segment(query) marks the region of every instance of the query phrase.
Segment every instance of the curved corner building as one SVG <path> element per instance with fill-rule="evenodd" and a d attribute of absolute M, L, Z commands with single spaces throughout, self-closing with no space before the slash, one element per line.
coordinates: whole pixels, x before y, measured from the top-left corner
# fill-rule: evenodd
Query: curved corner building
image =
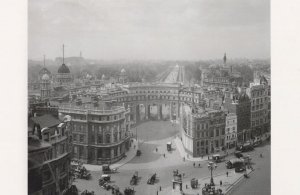
<path fill-rule="evenodd" d="M 65 115 L 69 115 L 72 117 L 73 133 L 73 158 L 89 164 L 95 164 L 114 163 L 124 157 L 125 153 L 130 147 L 130 137 L 129 110 L 122 106 L 113 106 L 108 103 L 104 103 L 83 105 L 77 102 L 76 104 L 71 104 L 60 106 L 59 113 Z"/>

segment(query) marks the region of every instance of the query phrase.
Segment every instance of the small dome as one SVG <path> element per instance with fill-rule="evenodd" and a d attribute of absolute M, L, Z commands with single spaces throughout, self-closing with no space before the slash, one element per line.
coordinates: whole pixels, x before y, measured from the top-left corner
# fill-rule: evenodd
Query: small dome
<path fill-rule="evenodd" d="M 243 93 L 239 95 L 238 99 L 241 101 L 245 100 L 249 100 L 249 96 L 245 93 Z"/>
<path fill-rule="evenodd" d="M 104 74 L 103 74 L 101 78 L 102 78 L 103 81 L 105 78 L 106 78 Z"/>
<path fill-rule="evenodd" d="M 125 69 L 123 68 L 121 71 L 121 73 L 126 73 Z"/>
<path fill-rule="evenodd" d="M 64 64 L 63 64 L 59 67 L 58 72 L 59 73 L 70 73 L 70 71 L 68 67 Z"/>
<path fill-rule="evenodd" d="M 47 75 L 49 74 L 45 74 L 42 76 L 42 80 L 49 80 L 51 78 Z"/>

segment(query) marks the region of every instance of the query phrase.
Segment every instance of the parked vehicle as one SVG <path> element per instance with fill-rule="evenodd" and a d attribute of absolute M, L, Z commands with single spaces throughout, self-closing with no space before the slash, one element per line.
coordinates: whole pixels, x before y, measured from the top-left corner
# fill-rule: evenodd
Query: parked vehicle
<path fill-rule="evenodd" d="M 109 165 L 108 164 L 104 164 L 103 166 L 102 164 L 102 171 L 104 174 L 108 174 L 117 172 L 117 168 L 115 169 L 111 169 Z"/>
<path fill-rule="evenodd" d="M 167 145 L 167 151 L 171 151 L 172 149 L 172 147 L 171 142 L 168 142 Z"/>
<path fill-rule="evenodd" d="M 138 172 L 135 172 L 131 179 L 130 184 L 132 185 L 136 185 L 138 181 Z"/>
<path fill-rule="evenodd" d="M 78 195 L 78 190 L 76 186 L 77 185 L 71 185 L 71 187 L 67 189 L 67 190 L 63 192 L 63 195 Z"/>
<path fill-rule="evenodd" d="M 254 149 L 251 143 L 246 143 L 242 145 L 241 145 L 236 148 L 238 151 L 245 152 L 252 151 Z"/>
<path fill-rule="evenodd" d="M 225 160 L 225 156 L 221 156 L 220 154 L 215 154 L 212 156 L 212 160 L 216 163 L 217 163 L 221 162 Z"/>
<path fill-rule="evenodd" d="M 246 170 L 245 167 L 246 166 L 239 166 L 235 167 L 235 172 L 238 172 L 236 173 L 240 172 L 244 172 Z"/>
<path fill-rule="evenodd" d="M 82 192 L 81 195 L 94 195 L 94 191 L 90 191 L 86 190 Z"/>
<path fill-rule="evenodd" d="M 154 174 L 148 179 L 147 184 L 149 184 L 153 185 L 155 183 L 156 179 L 156 173 Z"/>
<path fill-rule="evenodd" d="M 141 156 L 141 151 L 139 150 L 137 150 L 136 156 Z"/>
<path fill-rule="evenodd" d="M 194 189 L 198 188 L 198 180 L 194 178 L 192 179 L 191 180 L 191 187 Z"/>
<path fill-rule="evenodd" d="M 237 159 L 232 159 L 226 162 L 226 168 L 229 169 L 235 168 L 237 167 L 244 166 L 244 160 L 236 158 Z"/>
<path fill-rule="evenodd" d="M 234 155 L 236 158 L 240 158 L 244 156 L 243 155 L 241 151 L 236 151 L 235 150 Z"/>
<path fill-rule="evenodd" d="M 135 192 L 133 188 L 127 187 L 124 191 L 124 195 L 134 195 L 134 191 Z"/>

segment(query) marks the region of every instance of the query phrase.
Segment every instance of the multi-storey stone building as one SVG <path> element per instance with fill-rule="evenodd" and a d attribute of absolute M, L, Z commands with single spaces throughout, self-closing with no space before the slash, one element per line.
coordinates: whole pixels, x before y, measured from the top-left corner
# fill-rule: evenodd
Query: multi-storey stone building
<path fill-rule="evenodd" d="M 235 147 L 237 143 L 237 118 L 236 114 L 232 113 L 228 113 L 227 115 L 226 113 L 226 119 L 225 136 L 225 144 L 227 149 L 229 149 Z"/>
<path fill-rule="evenodd" d="M 91 103 L 87 101 L 86 103 L 81 102 L 78 99 L 76 104 L 71 104 L 61 105 L 59 108 L 59 113 L 63 115 L 69 115 L 72 117 L 73 137 L 73 158 L 80 160 L 85 163 L 94 164 L 113 163 L 124 157 L 126 151 L 128 151 L 130 146 L 130 126 L 129 109 L 127 109 L 123 106 L 114 106 L 110 103 L 96 102 Z"/>
<path fill-rule="evenodd" d="M 270 112 L 271 108 L 270 101 L 270 85 L 264 82 L 259 82 L 261 83 L 252 83 L 250 87 L 251 103 L 251 135 L 253 139 L 256 136 L 260 136 L 265 133 L 269 131 L 270 131 Z"/>
<path fill-rule="evenodd" d="M 224 150 L 225 142 L 225 114 L 222 110 L 205 109 L 198 107 L 192 106 L 187 104 L 182 107 L 181 119 L 182 139 L 183 145 L 187 153 L 188 153 L 194 157 L 197 157 L 213 153 L 218 152 L 223 148 Z"/>
<path fill-rule="evenodd" d="M 51 115 L 42 115 L 44 116 L 33 117 L 30 119 L 33 123 L 32 127 L 29 130 L 29 136 L 34 135 L 39 142 L 33 141 L 36 143 L 29 142 L 29 160 L 32 159 L 32 161 L 38 161 L 39 170 L 40 171 L 36 173 L 41 173 L 41 175 L 37 174 L 37 178 L 32 179 L 34 180 L 41 180 L 42 184 L 42 189 L 37 190 L 44 195 L 50 195 L 63 194 L 64 191 L 68 189 L 71 183 L 70 169 L 70 165 L 72 148 L 72 132 L 70 124 L 71 120 L 69 116 L 66 116 L 64 122 L 62 122 Z M 35 169 L 33 165 L 32 169 Z"/>

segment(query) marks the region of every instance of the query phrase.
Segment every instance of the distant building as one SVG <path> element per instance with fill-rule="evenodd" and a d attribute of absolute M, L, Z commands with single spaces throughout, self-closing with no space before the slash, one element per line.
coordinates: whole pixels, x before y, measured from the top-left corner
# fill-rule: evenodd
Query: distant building
<path fill-rule="evenodd" d="M 73 76 L 70 71 L 67 65 L 63 64 L 59 67 L 58 72 L 56 75 L 56 81 L 58 86 L 63 87 L 69 87 L 69 86 L 73 81 Z"/>
<path fill-rule="evenodd" d="M 72 117 L 73 137 L 73 158 L 80 160 L 85 163 L 94 164 L 113 163 L 118 161 L 124 157 L 126 151 L 128 151 L 130 146 L 130 137 L 129 110 L 122 106 L 112 106 L 111 103 L 98 102 L 91 99 L 90 100 L 84 99 L 77 99 L 75 104 L 60 105 L 59 109 L 59 113 L 63 115 L 69 115 Z"/>
<path fill-rule="evenodd" d="M 220 152 L 225 146 L 225 114 L 222 110 L 205 109 L 198 107 L 194 107 L 187 104 L 183 106 L 181 116 L 182 140 L 182 142 L 187 153 L 194 157 L 199 157 L 205 155 L 211 154 L 216 152 Z"/>
<path fill-rule="evenodd" d="M 225 89 L 230 88 L 234 88 L 242 85 L 243 79 L 240 74 L 240 73 L 234 71 L 232 66 L 228 67 L 226 64 L 227 58 L 225 53 L 223 60 L 223 65 L 212 65 L 205 69 L 202 69 L 201 82 L 202 86 L 207 86 L 220 88 Z"/>
<path fill-rule="evenodd" d="M 69 188 L 71 182 L 70 169 L 70 165 L 72 149 L 72 130 L 70 124 L 70 117 L 66 117 L 64 121 L 62 122 L 50 115 L 44 115 L 42 116 L 29 118 L 31 119 L 33 125 L 32 125 L 28 132 L 29 136 L 36 136 L 35 140 L 29 141 L 29 149 L 28 153 L 29 157 L 29 161 L 36 162 L 36 165 L 29 164 L 32 166 L 29 170 L 29 174 L 30 180 L 29 187 L 35 186 L 33 191 L 38 192 L 32 194 L 63 194 L 64 191 Z M 35 174 L 31 174 L 31 170 L 35 170 Z M 40 181 L 42 184 L 42 189 L 40 189 Z M 38 167 L 37 169 L 33 168 Z"/>
<path fill-rule="evenodd" d="M 120 73 L 119 78 L 119 82 L 123 84 L 127 82 L 127 77 L 126 70 L 123 68 Z"/>
<path fill-rule="evenodd" d="M 50 98 L 51 94 L 51 83 L 49 75 L 45 73 L 42 77 L 41 80 L 41 88 L 40 86 L 41 94 L 41 99 L 45 99 Z"/>

